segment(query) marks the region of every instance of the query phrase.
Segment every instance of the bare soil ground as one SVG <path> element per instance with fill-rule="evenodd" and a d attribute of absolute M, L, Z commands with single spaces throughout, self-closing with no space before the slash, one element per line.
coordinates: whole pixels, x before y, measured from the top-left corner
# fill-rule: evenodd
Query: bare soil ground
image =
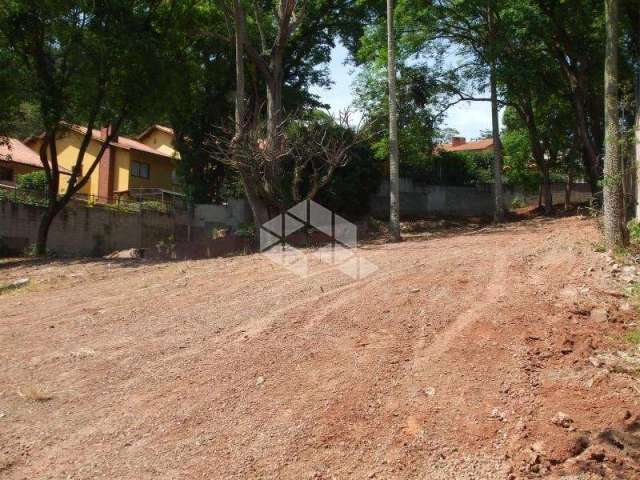
<path fill-rule="evenodd" d="M 543 477 L 581 479 L 640 478 L 640 420 L 637 348 L 622 339 L 634 326 L 635 312 L 618 293 L 624 286 L 612 277 L 605 255 L 593 252 L 598 234 L 593 220 L 574 217 L 550 220 L 532 219 L 500 227 L 461 228 L 439 234 L 414 233 L 401 244 L 368 244 L 363 254 L 380 269 L 365 280 L 354 281 L 335 270 L 318 266 L 307 280 L 298 278 L 258 255 L 181 262 L 99 261 L 8 262 L 0 266 L 1 280 L 30 277 L 30 286 L 0 295 L 0 477 L 13 479 L 316 478 L 498 479 Z"/>

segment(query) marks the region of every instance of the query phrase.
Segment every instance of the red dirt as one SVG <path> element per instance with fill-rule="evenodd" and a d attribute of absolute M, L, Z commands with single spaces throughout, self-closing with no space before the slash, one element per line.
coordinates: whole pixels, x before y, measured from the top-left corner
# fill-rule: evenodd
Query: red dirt
<path fill-rule="evenodd" d="M 624 364 L 593 366 L 593 357 L 624 349 L 635 353 L 621 338 L 635 319 L 622 298 L 611 293 L 622 288 L 611 279 L 605 256 L 593 251 L 598 235 L 593 221 L 576 217 L 551 220 L 533 219 L 499 228 L 467 229 L 428 238 L 419 234 L 400 244 L 370 245 L 363 252 L 380 270 L 361 281 L 354 281 L 335 270 L 318 268 L 310 278 L 300 279 L 258 255 L 167 263 L 140 261 L 59 261 L 41 264 L 25 262 L 0 265 L 0 278 L 31 277 L 32 285 L 0 296 L 0 478 L 226 478 L 422 478 L 429 479 L 584 478 L 640 478 L 638 384 L 635 369 Z M 608 309 L 608 321 L 589 314 L 595 307 Z M 560 411 L 570 416 L 564 427 L 551 422 Z"/>

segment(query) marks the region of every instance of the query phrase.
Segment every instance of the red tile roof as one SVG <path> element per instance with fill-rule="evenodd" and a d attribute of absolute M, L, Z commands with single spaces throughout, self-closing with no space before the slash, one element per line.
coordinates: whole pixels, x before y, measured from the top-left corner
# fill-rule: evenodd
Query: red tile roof
<path fill-rule="evenodd" d="M 117 141 L 110 144 L 113 146 L 119 148 L 144 152 L 168 158 L 173 158 L 172 156 L 146 145 L 136 140 L 121 136 L 118 136 Z M 83 135 L 86 133 L 86 127 L 70 124 L 67 127 Z M 101 142 L 104 140 L 102 136 L 101 131 L 97 129 L 93 129 L 92 134 L 92 138 L 97 141 Z"/>
<path fill-rule="evenodd" d="M 483 140 L 471 141 L 467 142 L 454 146 L 450 143 L 446 144 L 442 144 L 438 146 L 438 149 L 448 152 L 472 151 L 483 150 L 493 147 L 493 139 L 481 139 Z"/>
<path fill-rule="evenodd" d="M 130 150 L 134 150 L 152 154 L 166 158 L 173 159 L 174 157 L 135 140 L 122 136 L 118 136 L 117 142 L 112 142 L 111 145 L 115 147 Z M 87 129 L 83 126 L 77 125 L 64 122 L 63 125 L 71 130 L 85 136 Z M 92 139 L 100 142 L 104 141 L 100 129 L 92 129 Z M 26 143 L 30 143 L 36 138 L 42 138 L 43 134 L 36 137 L 30 137 L 25 140 Z"/>
<path fill-rule="evenodd" d="M 0 161 L 16 163 L 31 166 L 37 168 L 43 168 L 39 155 L 30 148 L 20 141 L 11 137 L 8 144 L 0 144 Z M 71 172 L 67 169 L 59 165 L 59 172 L 65 174 L 70 174 Z"/>
<path fill-rule="evenodd" d="M 159 124 L 155 124 L 145 129 L 141 134 L 136 137 L 137 141 L 143 138 L 153 131 L 158 130 L 171 135 L 174 135 L 174 131 L 172 128 L 168 127 Z"/>

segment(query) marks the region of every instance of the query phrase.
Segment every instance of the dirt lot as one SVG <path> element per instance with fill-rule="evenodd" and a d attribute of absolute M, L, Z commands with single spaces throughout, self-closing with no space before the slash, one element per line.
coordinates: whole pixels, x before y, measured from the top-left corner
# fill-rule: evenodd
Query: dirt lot
<path fill-rule="evenodd" d="M 316 267 L 312 276 L 302 280 L 257 255 L 184 262 L 96 261 L 0 264 L 2 281 L 29 276 L 31 285 L 0 296 L 0 477 L 20 479 L 320 478 L 503 479 L 545 476 L 577 479 L 640 478 L 640 420 L 637 348 L 622 337 L 634 328 L 635 313 L 622 296 L 623 281 L 613 278 L 606 256 L 593 250 L 598 236 L 593 220 L 575 217 L 551 220 L 532 219 L 497 228 L 464 228 L 437 235 L 415 234 L 401 244 L 370 244 L 363 253 L 380 270 L 357 282 L 332 269 Z"/>

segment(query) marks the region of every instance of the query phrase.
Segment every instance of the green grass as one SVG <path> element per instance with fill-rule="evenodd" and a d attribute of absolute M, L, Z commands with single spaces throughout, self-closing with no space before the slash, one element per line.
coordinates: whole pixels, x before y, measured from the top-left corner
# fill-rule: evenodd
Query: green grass
<path fill-rule="evenodd" d="M 623 338 L 628 342 L 635 345 L 640 345 L 640 330 L 635 330 L 626 334 Z"/>
<path fill-rule="evenodd" d="M 628 296 L 632 299 L 640 301 L 640 282 L 634 282 L 627 287 L 627 291 L 626 292 Z"/>

